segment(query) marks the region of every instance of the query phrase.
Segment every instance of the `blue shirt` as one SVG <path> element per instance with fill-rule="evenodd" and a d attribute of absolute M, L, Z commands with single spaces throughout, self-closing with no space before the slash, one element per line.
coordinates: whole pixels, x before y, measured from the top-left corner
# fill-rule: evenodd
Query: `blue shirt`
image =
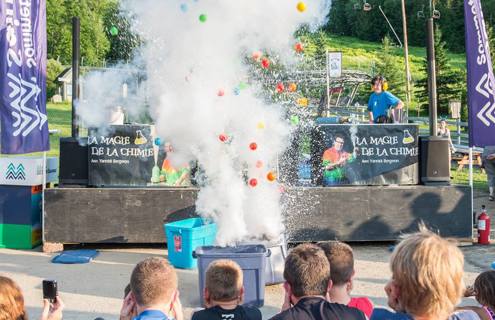
<path fill-rule="evenodd" d="M 404 313 L 394 312 L 392 312 L 386 309 L 380 308 L 374 308 L 370 320 L 410 320 L 414 319 L 410 316 Z"/>
<path fill-rule="evenodd" d="M 384 91 L 378 94 L 377 95 L 374 91 L 370 96 L 368 104 L 368 111 L 372 111 L 374 122 L 380 116 L 387 116 L 387 112 L 389 108 L 396 106 L 400 101 L 400 100 L 388 91 Z"/>
<path fill-rule="evenodd" d="M 170 320 L 164 313 L 158 310 L 146 310 L 142 312 L 139 315 L 132 319 L 135 320 Z"/>

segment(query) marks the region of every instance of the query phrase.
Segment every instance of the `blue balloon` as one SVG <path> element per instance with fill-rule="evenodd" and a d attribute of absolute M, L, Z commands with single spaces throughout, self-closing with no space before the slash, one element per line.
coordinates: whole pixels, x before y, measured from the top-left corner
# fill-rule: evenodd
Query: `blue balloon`
<path fill-rule="evenodd" d="M 181 11 L 183 12 L 187 12 L 188 8 L 188 7 L 186 3 L 182 3 L 180 6 Z"/>
<path fill-rule="evenodd" d="M 160 137 L 158 137 L 154 139 L 154 144 L 157 146 L 162 146 L 164 143 Z"/>
<path fill-rule="evenodd" d="M 241 92 L 240 88 L 236 87 L 235 89 L 234 87 L 234 94 L 236 95 L 240 95 L 240 90 Z"/>

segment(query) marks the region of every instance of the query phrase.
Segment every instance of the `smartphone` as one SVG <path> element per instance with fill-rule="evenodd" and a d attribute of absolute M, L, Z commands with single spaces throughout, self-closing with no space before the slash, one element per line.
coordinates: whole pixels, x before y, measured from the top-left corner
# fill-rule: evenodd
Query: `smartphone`
<path fill-rule="evenodd" d="M 43 280 L 42 284 L 43 290 L 43 298 L 48 300 L 49 298 L 50 302 L 55 302 L 57 294 L 58 289 L 56 280 Z"/>

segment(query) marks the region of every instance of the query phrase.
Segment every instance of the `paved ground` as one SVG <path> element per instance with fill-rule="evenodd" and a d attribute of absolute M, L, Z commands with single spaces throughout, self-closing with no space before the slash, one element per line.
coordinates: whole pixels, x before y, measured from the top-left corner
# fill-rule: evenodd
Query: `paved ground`
<path fill-rule="evenodd" d="M 102 249 L 100 255 L 91 263 L 83 265 L 61 265 L 49 263 L 52 255 L 43 253 L 38 250 L 24 251 L 1 249 L 0 254 L 0 273 L 11 277 L 17 281 L 23 289 L 30 318 L 35 319 L 39 316 L 41 301 L 41 281 L 46 278 L 58 280 L 60 293 L 66 303 L 65 319 L 93 319 L 98 316 L 117 320 L 124 288 L 128 281 L 132 269 L 137 262 L 149 256 L 166 256 L 166 249 Z M 376 305 L 386 306 L 386 299 L 383 288 L 390 276 L 388 261 L 390 254 L 387 244 L 354 246 L 357 275 L 354 294 L 369 296 Z M 461 246 L 466 258 L 465 277 L 467 283 L 471 283 L 480 271 L 487 270 L 495 259 L 495 246 L 485 247 L 469 245 Z M 194 309 L 199 307 L 198 280 L 197 272 L 192 270 L 179 270 L 181 297 L 187 320 Z M 282 301 L 283 293 L 280 285 L 266 287 L 265 296 L 265 306 L 262 310 L 265 318 L 276 313 Z M 475 300 L 465 299 L 464 303 L 474 303 Z"/>
<path fill-rule="evenodd" d="M 41 280 L 46 279 L 58 279 L 59 289 L 66 305 L 65 319 L 93 319 L 100 316 L 106 319 L 118 319 L 123 290 L 128 281 L 132 269 L 137 262 L 149 256 L 166 256 L 166 249 L 100 249 L 101 254 L 91 263 L 83 265 L 61 265 L 49 263 L 53 255 L 42 253 L 39 248 L 32 250 L 18 250 L 0 249 L 0 274 L 5 274 L 19 283 L 24 292 L 26 303 L 31 319 L 35 319 L 40 315 L 41 297 Z M 356 280 L 354 294 L 370 297 L 376 305 L 386 306 L 386 299 L 383 288 L 390 276 L 388 261 L 390 255 L 389 244 L 353 245 L 356 258 Z M 466 243 L 460 246 L 465 254 L 465 275 L 466 283 L 471 283 L 479 272 L 489 269 L 491 264 L 495 259 L 495 246 L 476 246 Z M 197 272 L 192 270 L 179 270 L 181 297 L 187 319 L 195 308 L 199 307 L 198 280 Z M 265 296 L 265 306 L 262 310 L 265 318 L 277 313 L 282 302 L 283 293 L 280 285 L 266 287 Z M 474 208 L 478 210 L 482 204 L 487 204 L 493 220 L 495 211 L 495 202 L 487 202 L 487 193 L 476 192 Z M 470 299 L 464 299 L 463 304 L 475 303 Z"/>

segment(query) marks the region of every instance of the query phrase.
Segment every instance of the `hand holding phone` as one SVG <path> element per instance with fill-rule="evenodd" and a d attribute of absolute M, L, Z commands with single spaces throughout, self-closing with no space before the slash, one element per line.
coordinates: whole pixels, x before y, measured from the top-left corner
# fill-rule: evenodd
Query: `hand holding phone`
<path fill-rule="evenodd" d="M 43 280 L 42 284 L 43 290 L 43 299 L 47 299 L 52 303 L 56 301 L 56 299 L 58 292 L 57 281 L 55 280 Z"/>

